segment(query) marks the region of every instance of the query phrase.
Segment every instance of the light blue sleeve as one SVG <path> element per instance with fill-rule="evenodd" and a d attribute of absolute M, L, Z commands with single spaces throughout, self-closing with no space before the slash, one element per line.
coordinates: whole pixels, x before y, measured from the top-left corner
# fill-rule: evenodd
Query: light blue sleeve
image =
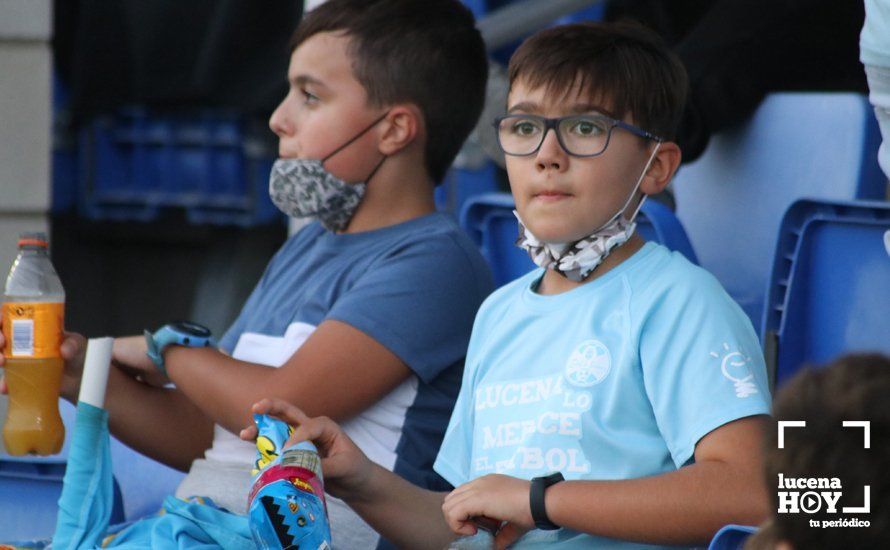
<path fill-rule="evenodd" d="M 652 406 L 659 429 L 678 468 L 690 461 L 699 440 L 710 432 L 731 421 L 752 415 L 769 414 L 770 396 L 765 364 L 760 346 L 749 319 L 709 273 L 697 267 L 684 272 L 674 279 L 674 284 L 641 292 L 633 307 L 639 322 L 638 347 L 645 389 Z"/>

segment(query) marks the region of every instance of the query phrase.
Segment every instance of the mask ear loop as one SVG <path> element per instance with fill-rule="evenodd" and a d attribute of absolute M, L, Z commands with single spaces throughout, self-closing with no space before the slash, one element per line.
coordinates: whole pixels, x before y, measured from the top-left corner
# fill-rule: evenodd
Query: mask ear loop
<path fill-rule="evenodd" d="M 321 159 L 322 167 L 326 161 L 356 141 L 385 118 L 390 112 L 386 112 L 352 138 L 329 154 Z"/>
<path fill-rule="evenodd" d="M 384 162 L 388 157 L 384 155 L 369 175 L 364 181 L 366 185 L 369 183 L 372 178 L 377 172 Z"/>
<path fill-rule="evenodd" d="M 618 216 L 624 213 L 638 191 L 642 181 L 649 169 L 661 145 L 661 141 L 657 141 L 656 145 L 645 166 L 633 190 L 625 203 L 622 207 L 610 221 L 614 220 Z M 633 221 L 637 216 L 643 204 L 648 197 L 645 192 L 630 217 L 625 219 L 629 222 Z M 609 223 L 603 225 L 602 228 Z"/>

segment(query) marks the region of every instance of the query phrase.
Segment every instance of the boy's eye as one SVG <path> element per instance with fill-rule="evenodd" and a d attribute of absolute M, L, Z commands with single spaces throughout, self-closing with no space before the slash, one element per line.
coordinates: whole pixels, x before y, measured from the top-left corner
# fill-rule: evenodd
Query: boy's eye
<path fill-rule="evenodd" d="M 511 129 L 513 134 L 524 137 L 536 134 L 539 130 L 540 125 L 533 121 L 529 120 L 517 120 L 512 125 Z"/>
<path fill-rule="evenodd" d="M 304 104 L 313 104 L 318 102 L 319 98 L 301 87 L 300 92 L 304 98 Z"/>
<path fill-rule="evenodd" d="M 571 133 L 586 137 L 595 137 L 600 136 L 605 133 L 606 129 L 602 124 L 597 121 L 581 119 L 573 122 L 569 129 Z"/>

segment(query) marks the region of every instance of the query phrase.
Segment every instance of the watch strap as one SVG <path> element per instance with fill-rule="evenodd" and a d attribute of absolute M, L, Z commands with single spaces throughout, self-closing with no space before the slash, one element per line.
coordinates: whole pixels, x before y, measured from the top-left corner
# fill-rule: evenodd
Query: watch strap
<path fill-rule="evenodd" d="M 544 530 L 555 530 L 561 528 L 549 520 L 546 512 L 545 501 L 545 493 L 547 488 L 564 480 L 564 476 L 559 472 L 545 476 L 532 478 L 530 488 L 530 509 L 536 528 Z"/>
<path fill-rule="evenodd" d="M 144 331 L 147 347 L 146 353 L 161 373 L 167 378 L 167 373 L 163 355 L 165 349 L 171 345 L 180 345 L 188 347 L 208 347 L 216 345 L 212 336 L 204 336 L 187 335 L 178 331 L 171 325 L 165 325 L 153 333 L 147 330 Z"/>
<path fill-rule="evenodd" d="M 147 329 L 143 331 L 146 341 L 147 351 L 146 353 L 158 370 L 167 378 L 167 374 L 163 356 L 163 348 L 159 346 L 154 334 Z"/>

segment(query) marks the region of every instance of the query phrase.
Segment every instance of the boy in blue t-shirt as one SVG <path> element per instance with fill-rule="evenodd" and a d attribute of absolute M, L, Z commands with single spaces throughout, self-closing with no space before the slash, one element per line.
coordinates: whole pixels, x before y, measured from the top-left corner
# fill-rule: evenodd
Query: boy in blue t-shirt
<path fill-rule="evenodd" d="M 705 543 L 725 523 L 756 524 L 767 515 L 767 494 L 760 475 L 760 443 L 770 404 L 765 368 L 757 338 L 747 318 L 711 275 L 661 246 L 645 242 L 634 232 L 634 219 L 644 197 L 664 190 L 680 163 L 681 151 L 671 140 L 685 101 L 686 75 L 681 65 L 653 35 L 638 26 L 583 24 L 545 30 L 526 41 L 511 58 L 507 116 L 495 121 L 520 221 L 520 243 L 541 268 L 500 289 L 485 301 L 475 320 L 460 394 L 434 467 L 456 489 L 449 494 L 419 489 L 369 461 L 333 421 L 309 417 L 280 401 L 260 401 L 254 410 L 273 413 L 300 425 L 293 438 L 314 440 L 323 452 L 326 484 L 375 528 L 400 546 L 441 548 L 456 536 L 476 533 L 480 517 L 499 521 L 498 545 L 617 548 Z"/>
<path fill-rule="evenodd" d="M 251 418 L 250 405 L 267 395 L 282 398 L 314 414 L 337 418 L 367 456 L 420 486 L 441 491 L 452 488 L 432 467 L 458 392 L 474 315 L 493 287 L 490 272 L 478 250 L 450 217 L 435 210 L 434 191 L 478 119 L 484 102 L 487 68 L 484 45 L 470 10 L 457 0 L 330 0 L 305 14 L 292 39 L 287 94 L 271 117 L 270 128 L 278 136 L 279 154 L 270 178 L 270 198 L 286 214 L 317 219 L 288 240 L 275 255 L 236 320 L 219 341 L 219 347 L 191 347 L 202 343 L 182 331 L 190 325 L 174 324 L 148 336 L 116 338 L 106 401 L 112 433 L 131 447 L 169 466 L 189 471 L 176 496 L 200 495 L 237 514 L 245 511 L 256 449 L 236 435 Z M 327 500 L 336 547 L 371 548 L 387 544 L 342 502 Z M 61 390 L 65 399 L 76 401 L 85 344 L 82 336 L 70 333 L 61 347 L 67 364 Z M 0 368 L 4 360 L 0 335 Z"/>

